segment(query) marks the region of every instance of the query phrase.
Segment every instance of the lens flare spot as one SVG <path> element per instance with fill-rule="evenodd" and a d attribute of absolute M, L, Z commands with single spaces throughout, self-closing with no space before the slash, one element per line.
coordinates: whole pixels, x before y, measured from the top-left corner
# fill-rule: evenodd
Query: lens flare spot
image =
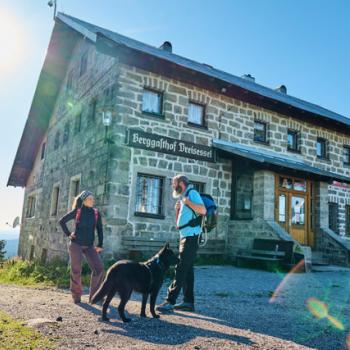
<path fill-rule="evenodd" d="M 327 305 L 323 302 L 315 298 L 312 297 L 307 300 L 307 308 L 308 308 L 312 315 L 319 319 L 325 319 L 325 318 L 329 321 L 332 326 L 340 330 L 344 330 L 345 328 L 342 322 L 329 314 L 329 311 Z"/>
<path fill-rule="evenodd" d="M 342 322 L 338 320 L 332 316 L 328 315 L 328 317 L 327 317 L 330 323 L 336 328 L 340 330 L 344 330 L 345 328 L 345 327 Z"/>
<path fill-rule="evenodd" d="M 315 298 L 309 298 L 307 301 L 307 306 L 309 310 L 315 317 L 320 319 L 325 318 L 328 316 L 328 308 L 326 304 Z"/>
<path fill-rule="evenodd" d="M 288 273 L 287 275 L 283 275 L 284 277 L 283 279 L 274 292 L 269 300 L 269 303 L 271 303 L 275 302 L 278 297 L 283 289 L 287 284 L 287 283 L 293 274 L 301 271 L 304 269 L 304 259 L 302 259 L 299 263 L 294 266 Z"/>

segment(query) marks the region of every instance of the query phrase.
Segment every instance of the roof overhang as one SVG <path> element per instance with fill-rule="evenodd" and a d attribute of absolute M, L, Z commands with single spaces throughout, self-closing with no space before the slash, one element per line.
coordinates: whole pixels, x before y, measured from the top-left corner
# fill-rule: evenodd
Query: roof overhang
<path fill-rule="evenodd" d="M 167 57 L 157 56 L 153 53 L 149 53 L 142 50 L 120 42 L 113 40 L 113 35 L 105 32 L 96 32 L 96 47 L 99 52 L 113 56 L 118 57 L 121 62 L 131 66 L 133 66 L 179 81 L 229 97 L 297 119 L 306 122 L 340 132 L 350 134 L 350 119 L 320 107 L 280 92 L 278 92 L 255 83 L 245 82 L 243 78 L 236 77 L 237 83 L 233 82 L 226 78 L 227 74 L 218 74 L 218 71 L 204 65 L 202 69 L 195 69 L 200 64 L 187 65 L 185 60 L 169 60 Z"/>
<path fill-rule="evenodd" d="M 213 147 L 225 153 L 229 157 L 244 158 L 254 162 L 258 166 L 279 171 L 290 171 L 305 175 L 305 176 L 327 182 L 336 181 L 350 183 L 350 177 L 338 174 L 312 166 L 295 157 L 291 157 L 274 152 L 260 149 L 236 143 L 226 141 L 218 139 L 213 139 Z"/>

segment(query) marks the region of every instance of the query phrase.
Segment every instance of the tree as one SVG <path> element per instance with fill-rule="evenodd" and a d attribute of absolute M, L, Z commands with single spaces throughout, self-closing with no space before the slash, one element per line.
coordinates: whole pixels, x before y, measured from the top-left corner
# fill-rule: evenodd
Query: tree
<path fill-rule="evenodd" d="M 5 260 L 5 255 L 6 253 L 5 248 L 6 242 L 4 240 L 0 240 L 0 262 L 1 262 Z"/>

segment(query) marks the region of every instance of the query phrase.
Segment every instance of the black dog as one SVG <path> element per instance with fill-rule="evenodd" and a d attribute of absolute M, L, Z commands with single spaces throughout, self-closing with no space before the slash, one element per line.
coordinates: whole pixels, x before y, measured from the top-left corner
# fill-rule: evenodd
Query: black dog
<path fill-rule="evenodd" d="M 155 305 L 157 296 L 163 282 L 164 274 L 170 266 L 177 264 L 179 260 L 171 249 L 169 249 L 169 242 L 152 258 L 144 263 L 139 263 L 127 260 L 122 260 L 117 262 L 109 268 L 105 279 L 103 283 L 91 300 L 92 305 L 107 296 L 102 309 L 102 320 L 109 321 L 106 315 L 108 306 L 114 296 L 118 291 L 121 300 L 118 309 L 120 317 L 124 322 L 128 322 L 132 320 L 126 317 L 124 311 L 126 305 L 133 291 L 139 292 L 143 294 L 141 312 L 141 317 L 146 317 L 146 304 L 150 293 L 150 309 L 151 313 L 154 318 L 160 318 L 155 312 Z"/>

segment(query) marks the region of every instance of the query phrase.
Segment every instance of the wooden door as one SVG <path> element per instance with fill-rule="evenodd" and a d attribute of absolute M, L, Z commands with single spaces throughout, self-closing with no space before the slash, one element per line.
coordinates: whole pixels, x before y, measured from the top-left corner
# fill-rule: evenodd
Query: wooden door
<path fill-rule="evenodd" d="M 300 179 L 284 176 L 276 175 L 276 185 L 275 196 L 276 200 L 275 209 L 275 220 L 297 241 L 304 245 L 313 245 L 313 237 L 309 236 L 313 233 L 310 229 L 310 196 L 309 191 L 310 185 L 307 180 Z"/>

